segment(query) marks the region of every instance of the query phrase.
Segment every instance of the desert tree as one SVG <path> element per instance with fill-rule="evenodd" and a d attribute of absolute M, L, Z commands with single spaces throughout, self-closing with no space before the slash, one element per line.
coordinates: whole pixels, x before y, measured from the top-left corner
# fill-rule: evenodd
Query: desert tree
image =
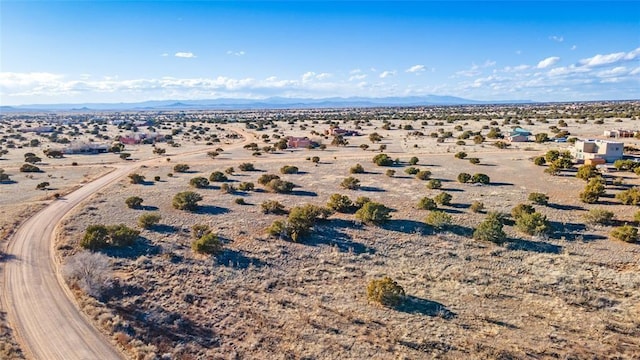
<path fill-rule="evenodd" d="M 381 279 L 374 279 L 369 282 L 367 286 L 367 300 L 389 307 L 393 307 L 401 304 L 404 300 L 405 292 L 403 288 L 395 281 L 389 277 L 385 277 Z"/>
<path fill-rule="evenodd" d="M 193 211 L 197 210 L 199 206 L 197 203 L 203 199 L 201 195 L 197 193 L 190 191 L 183 191 L 185 192 L 180 192 L 175 195 L 172 201 L 172 206 L 175 208 L 180 210 Z"/>
<path fill-rule="evenodd" d="M 503 243 L 506 239 L 506 235 L 503 229 L 503 223 L 498 213 L 490 212 L 474 231 L 473 238 L 477 240 L 493 242 L 499 244 Z"/>
<path fill-rule="evenodd" d="M 95 253 L 88 251 L 81 251 L 69 257 L 64 264 L 62 271 L 63 276 L 69 285 L 78 288 L 90 296 L 96 298 L 100 298 L 112 285 L 112 271 L 109 259 L 106 255 L 99 253 Z"/>

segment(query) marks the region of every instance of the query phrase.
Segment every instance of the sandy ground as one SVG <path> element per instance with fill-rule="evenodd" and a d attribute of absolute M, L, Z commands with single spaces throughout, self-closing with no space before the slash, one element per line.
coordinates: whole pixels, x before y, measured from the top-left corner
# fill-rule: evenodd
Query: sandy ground
<path fill-rule="evenodd" d="M 100 302 L 78 293 L 83 308 L 102 330 L 134 357 L 203 358 L 320 358 L 567 358 L 637 358 L 640 338 L 639 247 L 606 239 L 610 228 L 584 226 L 581 215 L 596 207 L 614 211 L 621 222 L 631 221 L 637 207 L 620 205 L 610 196 L 595 205 L 581 204 L 577 198 L 585 183 L 571 175 L 552 177 L 528 160 L 551 149 L 567 149 L 569 144 L 519 143 L 501 151 L 488 143 L 456 145 L 457 126 L 486 133 L 489 120 L 452 122 L 429 119 L 425 127 L 419 121 L 389 120 L 399 127 L 409 124 L 426 135 L 412 138 L 407 130 L 384 130 L 379 119 L 359 124 L 364 136 L 350 138 L 347 148 L 330 146 L 331 139 L 310 133 L 327 130 L 327 124 L 300 121 L 263 130 L 244 130 L 242 124 L 224 125 L 215 130 L 222 142 L 210 146 L 187 131 L 175 137 L 180 147 L 159 146 L 167 149 L 167 163 L 138 168 L 148 181 L 146 185 L 130 185 L 126 179 L 95 195 L 62 223 L 58 249 L 62 259 L 78 251 L 77 244 L 87 225 L 99 223 L 136 225 L 137 216 L 155 210 L 162 215 L 161 226 L 145 231 L 135 247 L 126 251 L 109 251 L 119 286 Z M 33 179 L 17 171 L 28 148 L 10 150 L 0 163 L 16 182 L 0 186 L 3 231 L 46 202 L 47 195 L 79 185 L 122 161 L 116 154 L 74 155 L 59 160 L 47 159 Z M 369 197 L 395 209 L 391 221 L 380 227 L 359 225 L 350 214 L 337 214 L 315 228 L 311 236 L 297 244 L 267 237 L 264 229 L 281 216 L 261 214 L 259 205 L 266 200 L 278 200 L 288 208 L 307 203 L 323 205 L 332 193 Z M 553 231 L 545 238 L 532 238 L 507 225 L 505 229 L 512 240 L 503 246 L 474 242 L 469 235 L 485 215 L 469 211 L 471 201 L 482 201 L 488 210 L 509 211 L 534 191 L 549 194 L 550 206 L 535 206 L 552 221 Z M 228 194 L 219 191 L 220 183 L 196 191 L 204 197 L 201 210 L 195 214 L 172 209 L 171 198 L 179 191 L 190 190 L 189 179 L 235 167 L 230 184 L 251 181 L 266 173 L 278 174 L 283 165 L 297 165 L 302 173 L 281 176 L 299 186 L 293 194 L 281 195 L 262 191 Z M 212 159 L 200 151 L 223 146 L 232 128 L 263 147 L 263 134 L 307 136 L 329 145 L 325 151 L 297 149 L 256 156 L 238 146 Z M 382 135 L 386 153 L 405 162 L 413 155 L 419 158 L 418 168 L 429 170 L 444 183 L 441 190 L 428 190 L 423 182 L 403 173 L 405 166 L 394 167 L 397 176 L 386 177 L 385 169 L 370 163 L 376 152 L 359 149 L 361 143 L 377 149 L 366 136 L 374 131 Z M 392 310 L 367 303 L 365 289 L 369 279 L 390 275 L 402 285 L 409 296 L 405 306 Z M 415 208 L 420 197 L 437 195 L 442 190 L 453 195 L 452 206 L 442 208 L 454 218 L 455 227 L 440 233 L 422 222 L 428 212 Z M 225 252 L 215 257 L 196 255 L 190 250 L 190 227 L 202 223 L 210 225 L 225 242 Z M 578 124 L 575 119 L 566 119 L 571 136 L 595 138 L 608 128 L 633 128 L 638 120 L 607 118 L 603 124 Z M 359 162 L 368 173 L 353 175 L 362 181 L 363 190 L 342 190 L 339 184 Z M 472 186 L 454 181 L 459 172 L 489 174 L 491 186 Z M 135 162 L 154 156 L 150 145 L 134 145 L 127 148 Z M 546 132 L 559 121 L 551 117 L 547 123 L 520 124 L 534 133 Z M 132 195 L 144 197 L 145 210 L 127 209 L 123 200 Z M 459 150 L 482 160 L 478 166 L 453 157 Z M 610 174 L 624 177 L 627 186 L 640 185 L 639 177 L 629 172 Z M 453 137 L 440 144 L 429 133 L 451 130 Z M 180 174 L 172 171 L 179 155 L 192 171 Z M 241 162 L 253 162 L 260 172 L 240 172 L 237 167 Z M 40 181 L 50 181 L 53 191 L 34 190 Z M 166 125 L 167 130 L 200 125 L 196 123 Z M 318 155 L 322 161 L 316 166 L 306 158 Z M 489 114 L 500 125 L 504 114 Z M 109 125 L 110 137 L 122 131 Z M 637 139 L 624 139 L 630 145 L 640 146 Z M 344 128 L 356 129 L 354 124 L 340 122 Z M 15 348 L 15 342 L 8 340 L 4 348 Z M 249 205 L 235 204 L 241 196 Z M 609 187 L 610 195 L 621 190 Z"/>
<path fill-rule="evenodd" d="M 424 182 L 404 174 L 402 165 L 393 179 L 384 175 L 385 169 L 370 163 L 376 152 L 360 150 L 359 144 L 369 142 L 367 137 L 349 138 L 350 146 L 323 150 L 297 150 L 254 156 L 245 148 L 223 153 L 214 160 L 203 154 L 189 157 L 190 173 L 176 174 L 172 169 L 175 162 L 138 169 L 147 179 L 162 178 L 144 185 L 134 185 L 125 180 L 98 194 L 63 224 L 62 257 L 74 253 L 85 226 L 97 223 L 136 225 L 136 218 L 144 212 L 158 211 L 162 216 L 161 226 L 143 232 L 138 246 L 127 251 L 110 251 L 121 289 L 100 303 L 91 302 L 88 310 L 131 353 L 170 354 L 176 358 L 228 358 L 260 358 L 279 353 L 276 358 L 443 358 L 553 357 L 600 358 L 614 354 L 622 358 L 638 357 L 640 254 L 639 246 L 607 240 L 610 228 L 584 226 L 581 215 L 593 207 L 611 209 L 620 221 L 631 221 L 637 207 L 618 205 L 612 197 L 597 205 L 581 204 L 577 198 L 585 183 L 571 175 L 550 177 L 528 159 L 552 148 L 565 149 L 569 144 L 519 144 L 503 151 L 487 144 L 460 146 L 452 138 L 442 144 L 429 137 L 404 141 L 408 130 L 381 130 L 381 122 L 374 122 L 362 133 L 379 132 L 390 156 L 405 161 L 414 155 L 421 159 L 417 167 L 429 170 L 444 183 L 441 190 L 427 190 Z M 396 209 L 390 222 L 380 227 L 359 225 L 350 214 L 338 214 L 318 225 L 311 236 L 298 244 L 266 237 L 265 229 L 280 216 L 262 214 L 258 205 L 266 200 L 278 200 L 288 208 L 307 203 L 322 205 L 335 192 L 355 197 L 366 196 Z M 468 236 L 485 215 L 471 212 L 468 207 L 473 200 L 482 201 L 488 210 L 507 211 L 525 200 L 530 192 L 543 192 L 550 196 L 550 206 L 535 206 L 552 221 L 553 231 L 546 238 L 532 238 L 507 225 L 506 230 L 512 240 L 503 246 L 476 242 Z M 219 183 L 196 191 L 204 197 L 201 210 L 192 214 L 171 208 L 172 194 L 190 189 L 189 179 L 243 163 L 253 162 L 260 172 L 238 172 L 230 177 L 233 184 L 256 180 L 263 173 L 276 173 L 283 164 L 299 166 L 301 174 L 281 176 L 299 186 L 293 194 L 281 195 L 262 191 L 231 194 L 219 192 Z M 405 306 L 394 310 L 367 303 L 365 289 L 369 279 L 390 275 L 404 287 L 410 298 Z M 427 212 L 414 207 L 422 196 L 434 196 L 442 190 L 453 194 L 453 205 L 442 208 L 452 216 L 457 227 L 440 233 L 423 224 Z M 191 253 L 189 229 L 198 223 L 210 224 L 225 242 L 225 251 L 214 259 Z M 362 181 L 363 189 L 351 192 L 338 186 L 354 164 L 361 163 L 368 173 L 353 175 Z M 491 177 L 491 186 L 472 186 L 454 181 L 459 172 L 484 173 Z M 615 124 L 571 125 L 567 128 L 574 136 L 593 137 Z M 312 129 L 321 130 L 326 126 L 309 124 L 305 131 L 285 125 L 276 130 L 284 134 L 305 135 Z M 134 194 L 145 199 L 145 210 L 127 209 L 123 201 Z M 455 152 L 463 150 L 482 161 L 478 166 L 454 157 Z M 637 175 L 619 172 L 627 185 L 640 185 Z M 551 123 L 526 127 L 535 133 L 547 130 Z M 450 132 L 455 124 L 426 127 L 426 134 L 441 127 Z M 464 129 L 479 129 L 488 122 L 469 123 Z M 320 156 L 318 167 L 306 159 L 311 156 Z M 249 205 L 234 203 L 241 196 Z"/>

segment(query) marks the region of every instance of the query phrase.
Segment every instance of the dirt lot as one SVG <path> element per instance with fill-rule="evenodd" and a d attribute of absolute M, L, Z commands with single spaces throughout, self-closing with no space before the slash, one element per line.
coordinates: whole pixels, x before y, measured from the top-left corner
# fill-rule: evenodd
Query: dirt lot
<path fill-rule="evenodd" d="M 98 194 L 64 221 L 58 247 L 63 258 L 78 251 L 78 243 L 88 225 L 123 223 L 135 228 L 138 215 L 157 210 L 162 216 L 161 225 L 143 232 L 133 249 L 104 251 L 112 260 L 118 285 L 100 302 L 84 297 L 85 309 L 113 339 L 132 354 L 182 359 L 195 358 L 375 358 L 626 358 L 640 358 L 640 247 L 607 239 L 610 228 L 585 226 L 582 216 L 589 208 L 605 208 L 614 212 L 620 222 L 630 222 L 638 208 L 617 203 L 612 195 L 621 189 L 608 186 L 609 196 L 596 205 L 582 204 L 577 196 L 586 184 L 569 171 L 559 177 L 547 175 L 529 159 L 550 149 L 566 149 L 570 144 L 521 144 L 502 150 L 489 145 L 456 145 L 455 124 L 425 126 L 426 134 L 441 128 L 455 135 L 441 144 L 427 135 L 418 139 L 407 138 L 408 130 L 381 130 L 383 122 L 373 121 L 359 130 L 366 134 L 379 132 L 388 155 L 401 160 L 394 177 L 385 176 L 385 167 L 376 167 L 370 160 L 377 152 L 360 150 L 359 144 L 371 144 L 366 136 L 350 138 L 348 147 L 328 146 L 327 150 L 289 150 L 257 156 L 240 147 L 231 147 L 213 160 L 204 154 L 194 154 L 180 161 L 190 164 L 190 173 L 174 173 L 175 162 L 138 169 L 149 180 L 159 175 L 162 180 L 135 186 L 125 179 Z M 271 238 L 264 231 L 273 221 L 283 216 L 261 214 L 260 205 L 265 200 L 278 200 L 288 208 L 307 203 L 325 205 L 331 193 L 369 197 L 394 209 L 391 220 L 379 227 L 359 224 L 351 214 L 336 214 L 315 227 L 312 235 L 297 243 Z M 506 225 L 510 240 L 503 246 L 475 241 L 469 236 L 485 215 L 469 210 L 471 201 L 482 201 L 488 210 L 509 212 L 512 207 L 526 201 L 530 192 L 547 193 L 551 204 L 535 208 L 551 220 L 552 230 L 547 237 L 530 237 Z M 222 193 L 217 182 L 207 189 L 192 189 L 188 180 L 235 166 L 230 184 L 255 180 L 264 173 L 277 174 L 283 165 L 297 165 L 301 173 L 281 176 L 299 186 L 290 194 L 274 194 L 264 191 Z M 366 283 L 385 274 L 395 279 L 409 295 L 402 306 L 393 310 L 367 302 Z M 453 196 L 452 205 L 441 207 L 453 217 L 455 226 L 439 233 L 423 223 L 428 211 L 415 209 L 419 199 L 445 191 Z M 192 253 L 190 229 L 195 224 L 209 224 L 225 242 L 225 250 L 214 258 Z M 419 158 L 418 168 L 427 169 L 444 184 L 441 190 L 428 190 L 423 182 L 403 172 L 411 155 Z M 199 212 L 191 213 L 172 208 L 173 194 L 190 189 L 203 195 Z M 600 125 L 569 122 L 571 136 L 593 137 L 620 123 L 610 120 Z M 338 186 L 357 162 L 363 165 L 367 173 L 353 175 L 363 183 L 360 191 L 344 190 Z M 311 128 L 319 132 L 327 126 L 306 122 L 307 128 L 281 123 L 273 132 L 289 135 L 308 135 Z M 455 181 L 459 172 L 488 174 L 491 185 L 473 186 Z M 145 210 L 128 209 L 123 201 L 132 194 L 144 198 Z M 477 166 L 453 157 L 455 153 L 462 150 L 481 161 Z M 623 176 L 626 186 L 640 185 L 638 176 L 627 172 L 612 175 Z M 526 127 L 534 133 L 545 131 L 558 120 Z M 259 172 L 241 172 L 237 168 L 241 162 L 253 162 Z M 464 129 L 481 130 L 488 120 L 463 124 Z M 320 156 L 317 166 L 306 158 Z M 256 140 L 261 132 L 249 130 Z M 242 197 L 249 205 L 234 203 Z"/>

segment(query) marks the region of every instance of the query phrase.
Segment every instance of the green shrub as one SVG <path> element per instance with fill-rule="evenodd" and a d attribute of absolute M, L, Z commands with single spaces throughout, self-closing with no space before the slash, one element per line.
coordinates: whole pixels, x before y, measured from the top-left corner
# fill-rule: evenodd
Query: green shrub
<path fill-rule="evenodd" d="M 640 187 L 634 187 L 627 190 L 620 192 L 615 195 L 616 199 L 620 200 L 622 204 L 629 205 L 636 205 L 640 204 Z"/>
<path fill-rule="evenodd" d="M 350 173 L 353 174 L 357 174 L 364 173 L 365 171 L 362 165 L 358 164 L 357 164 L 350 168 Z"/>
<path fill-rule="evenodd" d="M 383 277 L 385 278 L 371 280 L 367 287 L 367 299 L 370 301 L 375 302 L 388 307 L 393 307 L 401 304 L 404 299 L 405 293 L 404 289 L 389 277 Z"/>
<path fill-rule="evenodd" d="M 198 209 L 198 202 L 202 200 L 202 196 L 197 193 L 190 191 L 185 191 L 176 194 L 173 199 L 172 204 L 175 209 L 191 211 L 194 211 Z"/>
<path fill-rule="evenodd" d="M 365 203 L 355 214 L 355 218 L 365 223 L 371 223 L 376 224 L 381 223 L 387 220 L 391 217 L 390 213 L 391 209 L 382 204 L 375 202 L 370 201 Z"/>
<path fill-rule="evenodd" d="M 427 170 L 422 170 L 415 174 L 415 175 L 417 179 L 422 180 L 428 180 L 432 174 L 431 171 Z"/>
<path fill-rule="evenodd" d="M 414 156 L 415 157 L 411 157 L 408 163 L 411 165 L 416 165 L 419 161 L 419 159 L 418 158 Z"/>
<path fill-rule="evenodd" d="M 383 153 L 379 154 L 377 154 L 373 159 L 373 163 L 379 166 L 392 166 L 394 162 L 389 156 Z"/>
<path fill-rule="evenodd" d="M 282 204 L 277 201 L 273 200 L 266 200 L 268 201 L 264 201 L 261 205 L 262 212 L 265 214 L 282 214 L 286 213 L 285 208 Z"/>
<path fill-rule="evenodd" d="M 173 169 L 175 171 L 173 172 L 182 173 L 187 172 L 189 169 L 190 168 L 189 165 L 185 164 L 176 164 Z"/>
<path fill-rule="evenodd" d="M 160 176 L 154 176 L 154 181 L 158 182 L 162 179 L 161 178 Z"/>
<path fill-rule="evenodd" d="M 222 172 L 218 171 L 215 171 L 211 173 L 209 177 L 209 181 L 214 182 L 224 182 L 228 181 L 228 179 L 226 175 Z"/>
<path fill-rule="evenodd" d="M 640 223 L 640 211 L 637 211 L 634 215 L 634 220 L 636 223 Z"/>
<path fill-rule="evenodd" d="M 625 225 L 623 226 L 617 227 L 612 230 L 610 236 L 615 239 L 630 243 L 635 243 L 638 239 L 638 229 L 629 225 Z"/>
<path fill-rule="evenodd" d="M 231 194 L 235 192 L 236 190 L 234 186 L 227 183 L 223 183 L 220 188 L 220 191 L 224 193 Z"/>
<path fill-rule="evenodd" d="M 534 158 L 534 164 L 540 166 L 541 166 L 545 165 L 546 161 L 544 157 L 543 156 L 539 156 Z"/>
<path fill-rule="evenodd" d="M 547 205 L 548 203 L 549 198 L 546 194 L 535 192 L 528 194 L 528 200 L 536 204 L 543 205 Z"/>
<path fill-rule="evenodd" d="M 283 174 L 297 174 L 299 170 L 298 167 L 294 166 L 286 165 L 280 168 L 280 172 Z"/>
<path fill-rule="evenodd" d="M 503 220 L 499 214 L 494 212 L 490 212 L 486 217 L 478 226 L 474 231 L 473 238 L 477 240 L 493 242 L 499 244 L 503 243 L 506 239 L 506 235 L 503 229 Z"/>
<path fill-rule="evenodd" d="M 346 189 L 352 190 L 356 190 L 360 188 L 360 181 L 357 179 L 353 177 L 347 177 L 341 182 L 340 186 Z"/>
<path fill-rule="evenodd" d="M 387 169 L 385 173 L 385 175 L 389 177 L 393 177 L 395 175 L 396 171 L 392 169 Z"/>
<path fill-rule="evenodd" d="M 442 187 L 442 183 L 441 180 L 436 179 L 432 179 L 426 184 L 427 188 L 432 189 L 439 189 Z"/>
<path fill-rule="evenodd" d="M 447 206 L 451 204 L 452 196 L 448 193 L 446 192 L 442 192 L 437 195 L 436 195 L 434 199 L 436 202 L 438 204 Z"/>
<path fill-rule="evenodd" d="M 191 234 L 192 240 L 196 240 L 207 234 L 211 233 L 211 229 L 208 225 L 204 224 L 196 224 L 192 226 L 191 230 Z"/>
<path fill-rule="evenodd" d="M 295 184 L 292 183 L 287 181 L 284 181 L 280 179 L 274 179 L 265 185 L 266 189 L 271 192 L 278 193 L 289 193 L 295 188 Z"/>
<path fill-rule="evenodd" d="M 209 181 L 204 177 L 195 177 L 190 180 L 190 185 L 196 188 L 205 188 L 209 186 Z"/>
<path fill-rule="evenodd" d="M 246 200 L 245 202 L 244 198 L 238 197 L 240 198 L 235 198 L 234 201 L 236 204 L 241 205 L 247 205 Z"/>
<path fill-rule="evenodd" d="M 470 206 L 471 211 L 475 213 L 478 213 L 483 211 L 484 209 L 484 203 L 479 201 L 473 201 Z"/>
<path fill-rule="evenodd" d="M 48 182 L 41 182 L 36 186 L 36 190 L 46 190 L 50 185 L 50 183 Z"/>
<path fill-rule="evenodd" d="M 145 229 L 149 229 L 153 227 L 154 225 L 158 224 L 161 219 L 161 217 L 159 213 L 148 213 L 141 215 L 138 219 L 138 224 L 141 228 Z"/>
<path fill-rule="evenodd" d="M 108 244 L 108 231 L 106 226 L 102 225 L 91 225 L 87 227 L 84 235 L 80 242 L 80 246 L 86 249 L 92 250 L 92 251 L 106 247 Z"/>
<path fill-rule="evenodd" d="M 0 169 L 0 182 L 5 182 L 10 181 L 10 176 L 7 174 L 6 174 L 4 169 Z"/>
<path fill-rule="evenodd" d="M 340 213 L 348 213 L 354 208 L 354 204 L 348 196 L 336 193 L 331 195 L 327 204 L 327 208 Z"/>
<path fill-rule="evenodd" d="M 365 204 L 372 201 L 371 200 L 369 197 L 363 196 L 359 196 L 354 203 L 354 206 L 359 209 L 360 208 Z"/>
<path fill-rule="evenodd" d="M 592 209 L 587 213 L 583 215 L 584 219 L 587 223 L 595 225 L 605 225 L 609 224 L 613 221 L 615 216 L 613 212 L 602 209 Z"/>
<path fill-rule="evenodd" d="M 540 235 L 544 234 L 549 231 L 549 223 L 545 215 L 537 212 L 532 213 L 524 213 L 517 218 L 515 224 L 518 229 L 524 233 L 530 235 Z"/>
<path fill-rule="evenodd" d="M 140 232 L 134 229 L 129 228 L 123 224 L 106 226 L 104 225 L 92 225 L 88 226 L 82 240 L 79 242 L 81 247 L 91 250 L 97 250 L 108 246 L 123 247 L 132 245 L 139 236 Z"/>
<path fill-rule="evenodd" d="M 468 158 L 468 161 L 472 164 L 478 164 L 480 163 L 480 159 L 478 158 L 472 157 L 474 158 Z"/>
<path fill-rule="evenodd" d="M 277 175 L 273 174 L 264 174 L 260 176 L 257 181 L 260 185 L 266 186 L 269 182 L 275 179 L 279 179 L 281 178 Z"/>
<path fill-rule="evenodd" d="M 273 223 L 268 230 L 269 234 L 291 240 L 295 242 L 299 241 L 300 239 L 310 233 L 312 228 L 318 219 L 327 217 L 331 214 L 331 210 L 314 205 L 308 204 L 303 206 L 299 206 L 292 208 L 287 219 L 286 223 L 279 221 Z"/>
<path fill-rule="evenodd" d="M 405 169 L 404 172 L 409 175 L 413 175 L 417 174 L 420 170 L 419 169 L 412 166 Z"/>
<path fill-rule="evenodd" d="M 235 171 L 234 167 L 230 167 L 226 169 L 225 169 L 224 173 L 228 175 L 233 175 Z"/>
<path fill-rule="evenodd" d="M 472 177 L 470 174 L 462 172 L 463 173 L 459 173 L 457 177 L 457 181 L 461 183 L 466 183 L 470 181 Z"/>
<path fill-rule="evenodd" d="M 222 251 L 223 248 L 222 243 L 218 237 L 214 234 L 209 232 L 196 240 L 192 241 L 192 250 L 197 253 L 206 254 L 216 254 Z"/>
<path fill-rule="evenodd" d="M 583 192 L 579 194 L 581 201 L 592 204 L 592 203 L 596 203 L 599 199 L 599 197 L 605 194 L 605 188 L 603 178 L 595 177 L 590 179 Z"/>
<path fill-rule="evenodd" d="M 255 187 L 254 183 L 250 182 L 242 182 L 238 185 L 238 189 L 241 191 L 253 191 Z"/>
<path fill-rule="evenodd" d="M 417 206 L 419 208 L 417 209 L 428 210 L 436 210 L 437 206 L 436 202 L 432 199 L 428 197 L 423 197 L 419 202 Z"/>
<path fill-rule="evenodd" d="M 40 168 L 37 167 L 37 166 L 30 164 L 26 163 L 21 166 L 19 171 L 22 172 L 41 172 Z"/>
<path fill-rule="evenodd" d="M 144 183 L 145 177 L 136 173 L 133 173 L 128 175 L 129 178 L 131 183 L 134 184 L 140 184 Z"/>
<path fill-rule="evenodd" d="M 600 173 L 596 167 L 597 166 L 591 165 L 584 165 L 580 167 L 579 167 L 576 174 L 576 177 L 583 180 L 587 181 L 592 178 L 600 176 Z"/>
<path fill-rule="evenodd" d="M 535 212 L 535 208 L 528 204 L 523 203 L 516 205 L 511 211 L 511 216 L 515 219 L 519 218 L 520 217 L 524 214 L 530 214 Z"/>
<path fill-rule="evenodd" d="M 452 222 L 452 217 L 448 214 L 442 211 L 432 211 L 425 217 L 425 223 L 437 229 L 442 229 L 448 227 Z"/>
<path fill-rule="evenodd" d="M 238 168 L 242 171 L 254 171 L 256 170 L 254 166 L 254 164 L 250 163 L 243 163 L 238 166 Z"/>
<path fill-rule="evenodd" d="M 143 200 L 142 198 L 135 196 L 133 196 L 126 199 L 125 202 L 128 207 L 133 209 L 137 209 L 141 208 L 141 207 Z"/>
<path fill-rule="evenodd" d="M 468 154 L 466 152 L 462 151 L 458 152 L 454 155 L 455 158 L 462 159 L 466 158 Z"/>
<path fill-rule="evenodd" d="M 490 177 L 485 174 L 480 173 L 476 173 L 470 179 L 472 183 L 478 183 L 485 184 L 485 185 L 490 183 Z"/>

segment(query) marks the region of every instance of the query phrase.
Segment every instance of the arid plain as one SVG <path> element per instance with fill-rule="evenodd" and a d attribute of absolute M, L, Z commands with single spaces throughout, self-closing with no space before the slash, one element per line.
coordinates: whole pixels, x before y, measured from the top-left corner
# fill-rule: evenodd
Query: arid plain
<path fill-rule="evenodd" d="M 640 207 L 621 204 L 614 194 L 640 185 L 640 176 L 628 171 L 603 170 L 607 193 L 591 205 L 579 200 L 586 183 L 575 176 L 579 164 L 552 177 L 532 161 L 550 150 L 569 150 L 571 142 L 513 143 L 487 134 L 492 131 L 506 135 L 517 126 L 536 134 L 566 132 L 569 138 L 601 138 L 606 129 L 640 130 L 639 102 L 611 103 L 330 110 L 296 110 L 241 112 L 197 112 L 144 115 L 155 120 L 152 131 L 172 137 L 169 143 L 124 145 L 128 160 L 115 153 L 48 158 L 42 151 L 65 147 L 40 135 L 18 132 L 19 128 L 51 125 L 37 115 L 4 117 L 0 123 L 0 146 L 9 151 L 0 158 L 0 166 L 11 179 L 0 184 L 0 230 L 4 246 L 20 222 L 49 203 L 115 168 L 130 167 L 145 180 L 135 185 L 126 176 L 96 193 L 65 217 L 58 228 L 55 249 L 60 272 L 67 262 L 83 250 L 81 244 L 87 226 L 123 224 L 141 231 L 133 246 L 98 250 L 109 259 L 109 285 L 98 295 L 90 296 L 70 283 L 81 310 L 126 356 L 136 359 L 264 358 L 289 359 L 360 359 L 487 358 L 634 359 L 640 355 L 640 246 L 609 238 L 613 227 L 624 224 L 638 225 L 634 218 Z M 358 222 L 352 212 L 335 213 L 315 224 L 311 232 L 296 242 L 268 235 L 268 228 L 287 214 L 264 214 L 261 204 L 272 199 L 288 209 L 307 204 L 325 206 L 335 192 L 355 200 L 363 196 L 393 209 L 390 219 L 377 225 Z M 508 213 L 535 191 L 549 196 L 548 204 L 533 207 L 550 221 L 547 233 L 529 236 L 508 221 L 504 227 L 508 239 L 502 244 L 476 240 L 471 235 L 490 211 Z M 58 132 L 74 141 L 114 144 L 119 136 L 135 135 L 134 129 L 105 123 L 108 116 L 89 115 L 76 125 L 56 125 Z M 407 292 L 401 305 L 386 308 L 367 299 L 367 283 L 384 275 L 393 278 Z M 441 229 L 424 223 L 429 211 L 417 207 L 423 196 L 434 198 L 443 191 L 452 196 L 450 204 L 437 206 L 452 219 Z M 192 228 L 197 224 L 208 225 L 222 242 L 222 250 L 211 256 L 192 251 Z M 3 310 L 1 357 L 21 359 L 22 355 Z M 257 182 L 264 174 L 275 174 L 296 185 L 292 192 L 276 194 Z M 173 195 L 188 190 L 202 195 L 197 211 L 174 209 Z M 306 137 L 326 146 L 314 148 L 267 149 L 288 136 Z M 610 210 L 616 217 L 611 225 L 588 225 L 583 217 L 592 209 Z M 326 131 L 335 126 L 362 134 L 344 137 L 348 144 L 336 145 Z M 225 173 L 227 180 L 196 188 L 189 183 L 195 177 L 209 178 L 214 171 Z M 405 172 L 410 166 L 431 172 L 430 179 L 440 180 L 440 188 Z M 42 159 L 35 163 L 43 172 L 19 172 L 29 151 Z M 458 174 L 487 174 L 490 184 L 459 183 Z M 159 224 L 140 230 L 138 217 L 150 213 L 159 214 Z M 382 152 L 396 161 L 390 166 L 377 166 L 371 159 Z M 638 138 L 623 138 L 629 157 L 640 147 Z M 362 185 L 356 190 L 344 189 L 340 184 L 351 175 Z M 129 208 L 124 201 L 135 195 L 145 200 L 140 208 Z M 455 156 L 459 151 L 479 160 L 477 164 Z M 255 183 L 255 190 L 240 191 L 240 183 Z M 297 166 L 297 173 L 281 174 L 282 167 Z M 241 171 L 241 164 L 253 164 L 255 171 Z M 188 164 L 188 171 L 175 171 L 176 164 Z M 479 212 L 470 207 L 474 202 L 485 205 Z M 34 139 L 39 139 L 37 146 L 21 146 Z M 150 132 L 147 126 L 138 126 L 137 133 Z M 349 171 L 359 163 L 365 172 Z M 41 190 L 35 188 L 42 182 L 50 183 Z M 494 146 L 498 141 L 509 145 L 504 148 Z M 485 140 L 473 142 L 479 132 Z M 382 137 L 372 142 L 373 132 Z M 124 113 L 122 119 L 138 116 Z"/>

